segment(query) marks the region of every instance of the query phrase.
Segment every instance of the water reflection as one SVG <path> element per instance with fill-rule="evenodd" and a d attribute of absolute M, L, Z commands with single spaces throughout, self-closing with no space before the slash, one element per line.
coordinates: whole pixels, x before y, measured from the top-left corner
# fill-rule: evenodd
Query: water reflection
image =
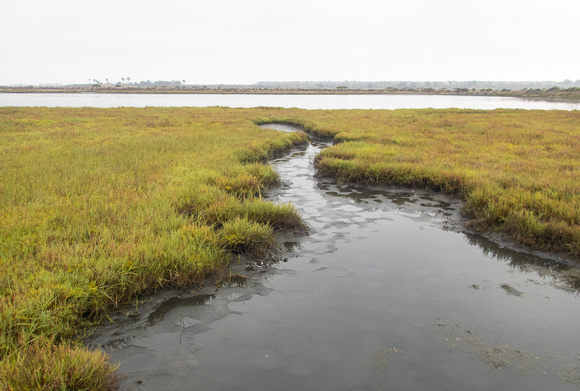
<path fill-rule="evenodd" d="M 166 315 L 172 311 L 181 307 L 185 307 L 189 308 L 193 306 L 205 305 L 210 304 L 215 298 L 215 294 L 203 294 L 199 295 L 195 295 L 191 297 L 187 298 L 173 297 L 166 301 L 157 308 L 154 312 L 149 315 L 148 320 L 149 325 L 152 326 L 161 321 L 166 317 Z"/>
<path fill-rule="evenodd" d="M 467 231 L 464 224 L 457 221 L 461 207 L 461 203 L 442 194 L 437 195 L 438 199 L 431 193 L 421 191 L 373 189 L 352 185 L 347 186 L 336 183 L 326 177 L 325 182 L 320 182 L 317 187 L 326 197 L 339 198 L 347 200 L 355 204 L 368 205 L 370 201 L 386 204 L 382 209 L 373 209 L 379 211 L 389 211 L 388 203 L 400 207 L 401 212 L 420 222 L 426 215 L 435 219 L 439 217 L 443 221 L 456 223 L 454 227 L 443 223 L 444 228 L 463 232 L 468 244 L 481 249 L 483 255 L 489 258 L 504 262 L 512 268 L 526 272 L 532 271 L 543 277 L 549 276 L 554 278 L 571 289 L 578 291 L 580 287 L 580 274 L 577 267 L 560 259 L 556 256 L 534 252 L 516 251 L 514 243 L 509 243 L 509 239 L 504 239 L 502 244 L 475 233 Z"/>
<path fill-rule="evenodd" d="M 370 197 L 356 193 L 345 193 L 347 194 L 341 193 L 343 194 L 336 192 L 327 192 L 326 195 L 336 197 L 338 197 L 354 201 L 356 203 L 362 204 L 366 204 L 370 203 L 366 200 L 369 198 L 373 198 L 374 197 Z"/>
<path fill-rule="evenodd" d="M 471 245 L 479 247 L 484 255 L 492 259 L 504 262 L 511 267 L 517 270 L 525 272 L 536 272 L 539 276 L 553 278 L 560 283 L 565 285 L 569 289 L 574 291 L 580 294 L 580 274 L 578 267 L 567 263 L 562 260 L 550 259 L 543 257 L 540 255 L 527 253 L 510 249 L 486 238 L 476 234 L 465 233 L 467 242 Z"/>
<path fill-rule="evenodd" d="M 580 291 L 580 273 L 577 266 L 573 265 L 571 260 L 567 262 L 557 256 L 533 251 L 515 250 L 517 246 L 505 238 L 501 244 L 476 233 L 468 231 L 460 214 L 462 203 L 458 200 L 454 200 L 446 195 L 416 190 L 372 188 L 361 186 L 339 184 L 328 178 L 320 179 L 316 187 L 325 197 L 338 198 L 360 205 L 368 205 L 371 201 L 385 205 L 381 208 L 372 210 L 379 211 L 387 211 L 391 209 L 388 205 L 396 205 L 402 214 L 418 222 L 425 221 L 426 216 L 433 222 L 439 221 L 443 228 L 461 232 L 465 235 L 467 243 L 480 249 L 483 255 L 489 258 L 504 262 L 512 268 L 525 272 L 534 272 L 543 277 L 550 277 L 562 284 L 575 291 Z"/>

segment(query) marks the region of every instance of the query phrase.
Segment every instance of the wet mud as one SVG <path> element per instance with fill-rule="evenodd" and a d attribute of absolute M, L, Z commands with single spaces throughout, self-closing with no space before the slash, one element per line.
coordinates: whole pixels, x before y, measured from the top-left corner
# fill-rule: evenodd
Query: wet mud
<path fill-rule="evenodd" d="M 293 202 L 310 225 L 309 235 L 288 234 L 279 238 L 285 250 L 284 257 L 263 267 L 248 268 L 245 262 L 233 265 L 232 277 L 195 292 L 165 292 L 116 317 L 114 323 L 104 325 L 87 342 L 108 353 L 126 379 L 125 390 L 227 390 L 252 389 L 300 390 L 446 390 L 523 389 L 577 390 L 580 386 L 580 341 L 576 338 L 580 325 L 580 314 L 575 269 L 556 256 L 528 251 L 469 232 L 460 213 L 462 202 L 440 194 L 400 189 L 369 188 L 337 183 L 329 178 L 316 177 L 312 162 L 325 143 L 316 141 L 273 162 L 284 183 L 266 195 L 275 202 Z M 277 130 L 290 130 L 278 125 Z"/>

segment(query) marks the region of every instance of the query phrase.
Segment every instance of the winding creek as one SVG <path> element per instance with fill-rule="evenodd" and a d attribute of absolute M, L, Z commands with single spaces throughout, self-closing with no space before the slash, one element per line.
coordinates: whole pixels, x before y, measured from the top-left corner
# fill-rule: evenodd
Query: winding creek
<path fill-rule="evenodd" d="M 164 292 L 141 305 L 136 316 L 122 315 L 93 334 L 89 343 L 105 350 L 115 362 L 120 362 L 119 371 L 127 377 L 125 388 L 135 390 L 402 390 L 577 390 L 580 386 L 580 313 L 576 269 L 569 269 L 552 256 L 519 250 L 466 231 L 460 212 L 461 202 L 439 194 L 409 190 L 368 188 L 340 184 L 314 175 L 313 159 L 326 144 L 315 141 L 273 162 L 285 184 L 269 192 L 268 197 L 277 202 L 293 202 L 311 227 L 309 236 L 283 236 L 287 259 L 269 268 L 245 270 L 243 263 L 234 270 L 248 277 L 244 280 L 233 279 L 217 289 L 214 285 L 195 292 Z M 293 130 L 281 125 L 268 125 L 282 131 Z"/>

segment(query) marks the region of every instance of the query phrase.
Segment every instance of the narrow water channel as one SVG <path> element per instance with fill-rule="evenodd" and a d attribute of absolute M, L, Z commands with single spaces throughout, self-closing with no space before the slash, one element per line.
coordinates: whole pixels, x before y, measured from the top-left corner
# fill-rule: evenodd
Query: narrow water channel
<path fill-rule="evenodd" d="M 267 269 L 241 270 L 248 278 L 243 282 L 191 293 L 164 292 L 141 307 L 138 316 L 121 316 L 98 331 L 89 342 L 105 350 L 126 377 L 125 390 L 553 390 L 577 390 L 580 386 L 580 297 L 567 267 L 547 256 L 517 251 L 465 231 L 458 201 L 439 194 L 407 190 L 362 188 L 315 177 L 312 162 L 324 144 L 313 142 L 307 146 L 273 162 L 285 184 L 267 195 L 276 202 L 293 202 L 311 227 L 310 235 L 284 237 L 288 259 Z"/>

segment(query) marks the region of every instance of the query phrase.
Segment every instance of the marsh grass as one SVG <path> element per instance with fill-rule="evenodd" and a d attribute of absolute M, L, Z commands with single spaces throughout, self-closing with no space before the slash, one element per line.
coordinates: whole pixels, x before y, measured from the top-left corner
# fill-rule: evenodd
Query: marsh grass
<path fill-rule="evenodd" d="M 333 137 L 339 144 L 325 149 L 315 160 L 319 172 L 342 180 L 377 185 L 420 187 L 448 192 L 467 200 L 465 209 L 475 228 L 505 231 L 524 244 L 580 255 L 580 112 L 499 110 L 334 110 L 190 108 L 0 108 L 0 386 L 4 389 L 113 389 L 119 378 L 101 352 L 89 352 L 77 342 L 84 327 L 95 324 L 121 304 L 136 302 L 141 294 L 170 287 L 192 286 L 223 269 L 233 253 L 262 250 L 272 244 L 275 229 L 301 229 L 304 224 L 292 205 L 268 203 L 261 198 L 263 190 L 279 181 L 275 171 L 263 162 L 307 138 L 304 132 L 288 134 L 259 128 L 256 124 L 276 122 L 299 124 L 305 132 L 324 137 Z"/>
<path fill-rule="evenodd" d="M 137 300 L 140 294 L 169 287 L 193 286 L 223 269 L 232 254 L 272 246 L 274 228 L 302 228 L 303 222 L 292 205 L 273 205 L 261 199 L 262 191 L 279 180 L 272 167 L 260 163 L 279 152 L 305 140 L 305 135 L 280 133 L 259 128 L 251 111 L 214 108 L 204 109 L 85 109 L 1 108 L 0 113 L 0 297 L 0 387 L 4 389 L 110 389 L 116 382 L 113 369 L 100 352 L 90 352 L 74 342 L 80 337 L 79 330 L 96 322 L 119 305 Z"/>
<path fill-rule="evenodd" d="M 576 257 L 580 256 L 580 113 L 576 111 L 546 111 L 504 110 L 482 111 L 456 110 L 441 110 L 349 111 L 332 118 L 318 120 L 311 127 L 315 133 L 320 127 L 326 135 L 331 128 L 339 144 L 326 149 L 317 157 L 316 165 L 320 173 L 337 177 L 341 180 L 376 185 L 419 187 L 453 194 L 466 200 L 465 213 L 472 218 L 471 226 L 483 230 L 495 230 L 507 233 L 521 243 L 545 250 L 568 252 Z"/>
<path fill-rule="evenodd" d="M 4 367 L 2 384 L 6 389 L 15 390 L 101 390 L 113 391 L 117 389 L 121 380 L 121 376 L 113 372 L 115 368 L 108 363 L 106 356 L 97 352 L 90 352 L 79 346 L 71 346 L 65 343 L 54 344 L 44 340 L 40 342 L 36 341 L 22 348 L 18 353 L 20 357 L 15 361 L 16 365 Z"/>

